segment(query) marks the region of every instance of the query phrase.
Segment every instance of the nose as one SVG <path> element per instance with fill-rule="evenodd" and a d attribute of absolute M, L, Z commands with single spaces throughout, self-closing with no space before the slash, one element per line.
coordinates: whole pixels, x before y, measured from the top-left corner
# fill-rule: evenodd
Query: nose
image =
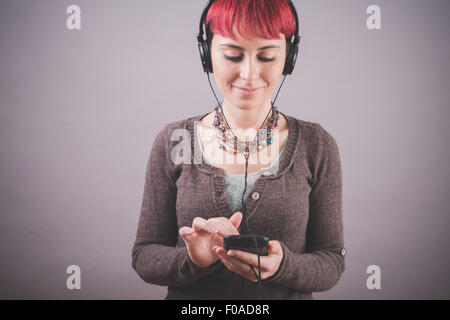
<path fill-rule="evenodd" d="M 242 60 L 240 68 L 240 77 L 245 80 L 249 82 L 259 78 L 259 72 L 260 72 L 258 63 L 253 60 L 254 59 L 246 57 Z"/>

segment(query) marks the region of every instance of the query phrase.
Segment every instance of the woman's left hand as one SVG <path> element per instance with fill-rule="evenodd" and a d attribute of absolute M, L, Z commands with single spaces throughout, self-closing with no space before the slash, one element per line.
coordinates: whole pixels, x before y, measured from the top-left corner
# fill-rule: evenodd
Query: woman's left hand
<path fill-rule="evenodd" d="M 223 247 L 215 246 L 213 248 L 225 266 L 231 271 L 254 282 L 258 282 L 254 272 L 252 271 L 251 266 L 254 266 L 254 269 L 258 275 L 258 257 L 256 254 L 244 251 L 232 249 L 227 252 Z M 278 269 L 283 258 L 283 251 L 279 241 L 273 240 L 269 242 L 268 252 L 266 256 L 260 256 L 261 280 L 271 277 Z"/>

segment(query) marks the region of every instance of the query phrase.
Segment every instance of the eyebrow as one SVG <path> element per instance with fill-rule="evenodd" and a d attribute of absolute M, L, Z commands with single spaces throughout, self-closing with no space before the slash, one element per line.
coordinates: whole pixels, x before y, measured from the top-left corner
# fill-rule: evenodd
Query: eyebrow
<path fill-rule="evenodd" d="M 220 46 L 224 46 L 234 48 L 239 50 L 244 51 L 244 48 L 241 47 L 233 44 L 229 44 L 229 43 L 227 44 L 223 44 Z M 267 45 L 269 46 L 265 46 L 258 49 L 258 51 L 260 51 L 271 48 L 280 48 L 279 46 L 275 45 Z"/>

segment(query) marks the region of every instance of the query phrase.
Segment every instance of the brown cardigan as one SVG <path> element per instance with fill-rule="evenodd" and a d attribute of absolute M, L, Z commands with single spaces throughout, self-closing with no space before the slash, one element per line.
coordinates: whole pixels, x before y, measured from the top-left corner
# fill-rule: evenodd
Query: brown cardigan
<path fill-rule="evenodd" d="M 265 295 L 269 299 L 312 299 L 312 292 L 329 290 L 337 283 L 345 268 L 345 252 L 343 240 L 342 195 L 342 176 L 339 152 L 335 139 L 319 124 L 305 121 L 283 114 L 288 121 L 289 133 L 284 152 L 281 156 L 277 173 L 269 176 L 260 175 L 250 194 L 259 193 L 259 197 L 247 197 L 244 202 L 247 214 L 248 233 L 264 235 L 281 243 L 284 255 L 278 271 L 271 277 L 262 281 Z M 142 205 L 136 239 L 132 251 L 132 267 L 145 282 L 169 287 L 166 299 L 259 299 L 257 284 L 232 273 L 219 261 L 207 268 L 198 268 L 190 259 L 183 241 L 178 234 L 178 229 L 183 226 L 191 226 L 194 218 L 229 217 L 233 214 L 225 190 L 224 170 L 207 164 L 202 158 L 194 130 L 194 121 L 200 121 L 206 114 L 167 124 L 160 132 L 154 141 L 147 167 Z M 184 142 L 189 148 L 173 153 L 183 155 L 186 163 L 173 163 L 171 156 L 174 147 L 180 148 L 183 141 L 171 137 L 174 129 L 185 129 Z"/>

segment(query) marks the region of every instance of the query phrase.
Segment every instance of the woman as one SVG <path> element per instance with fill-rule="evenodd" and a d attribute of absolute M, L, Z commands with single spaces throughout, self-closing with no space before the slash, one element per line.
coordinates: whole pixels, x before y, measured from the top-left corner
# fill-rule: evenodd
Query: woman
<path fill-rule="evenodd" d="M 286 68 L 289 39 L 296 29 L 293 9 L 287 0 L 217 0 L 207 5 L 205 23 L 212 71 L 224 99 L 212 112 L 169 124 L 156 136 L 148 164 L 140 219 L 132 254 L 132 266 L 144 281 L 169 287 L 166 299 L 256 299 L 262 296 L 269 299 L 312 299 L 312 292 L 328 290 L 336 284 L 345 268 L 344 261 L 342 207 L 342 183 L 339 151 L 334 138 L 319 124 L 300 120 L 278 111 L 271 98 Z M 260 257 L 261 287 L 257 282 L 258 255 L 238 250 L 226 251 L 223 247 L 223 236 L 243 233 L 267 236 L 270 240 L 267 255 Z M 183 141 L 177 140 L 181 133 Z"/>

